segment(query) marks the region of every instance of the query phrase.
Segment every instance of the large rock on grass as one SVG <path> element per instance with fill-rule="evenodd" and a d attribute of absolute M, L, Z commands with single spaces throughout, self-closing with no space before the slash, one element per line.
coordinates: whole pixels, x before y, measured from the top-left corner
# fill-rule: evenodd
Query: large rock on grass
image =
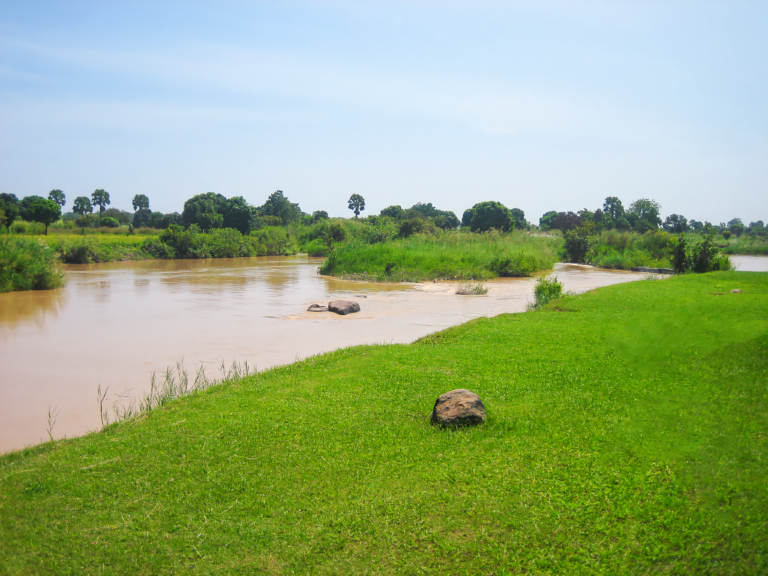
<path fill-rule="evenodd" d="M 328 310 L 337 314 L 344 315 L 355 313 L 360 311 L 360 306 L 357 302 L 342 300 L 338 300 L 329 302 L 328 306 Z"/>
<path fill-rule="evenodd" d="M 442 395 L 436 400 L 431 417 L 432 423 L 443 427 L 454 426 L 470 426 L 483 423 L 486 419 L 486 414 L 484 404 L 478 395 L 465 389 L 456 389 Z"/>

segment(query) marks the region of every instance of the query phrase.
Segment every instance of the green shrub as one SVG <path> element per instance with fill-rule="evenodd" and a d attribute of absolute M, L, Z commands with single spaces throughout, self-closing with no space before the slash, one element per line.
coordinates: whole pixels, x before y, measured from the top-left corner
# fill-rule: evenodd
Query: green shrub
<path fill-rule="evenodd" d="M 142 250 L 148 257 L 159 259 L 172 259 L 176 258 L 176 253 L 173 248 L 158 238 L 149 238 L 142 244 Z"/>
<path fill-rule="evenodd" d="M 64 283 L 64 275 L 58 266 L 54 251 L 46 245 L 34 239 L 5 237 L 0 240 L 0 292 L 51 289 L 61 287 Z"/>
<path fill-rule="evenodd" d="M 561 298 L 563 294 L 563 285 L 556 276 L 541 276 L 537 281 L 534 290 L 534 295 L 535 299 L 534 308 L 540 308 L 552 301 Z"/>
<path fill-rule="evenodd" d="M 90 239 L 83 238 L 74 242 L 64 240 L 59 244 L 58 249 L 59 254 L 62 261 L 69 264 L 86 264 L 91 262 L 95 259 Z"/>
<path fill-rule="evenodd" d="M 579 263 L 589 263 L 591 260 L 591 253 L 592 247 L 597 243 L 597 238 L 585 227 L 580 227 L 564 232 L 563 235 L 565 241 L 564 246 L 568 262 Z"/>
<path fill-rule="evenodd" d="M 109 217 L 104 217 L 99 220 L 99 225 L 105 227 L 112 228 L 116 228 L 120 226 L 120 224 L 115 218 Z"/>
<path fill-rule="evenodd" d="M 302 251 L 307 253 L 310 257 L 323 257 L 328 256 L 330 252 L 330 248 L 323 241 L 319 239 L 315 239 L 304 245 Z"/>

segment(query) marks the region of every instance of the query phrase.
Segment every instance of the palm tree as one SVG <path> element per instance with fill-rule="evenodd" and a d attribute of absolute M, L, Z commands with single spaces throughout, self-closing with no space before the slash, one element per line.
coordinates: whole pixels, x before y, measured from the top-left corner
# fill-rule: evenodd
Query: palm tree
<path fill-rule="evenodd" d="M 349 209 L 354 211 L 356 219 L 362 210 L 363 212 L 365 208 L 365 200 L 361 195 L 357 194 L 353 194 L 348 201 L 348 205 Z"/>

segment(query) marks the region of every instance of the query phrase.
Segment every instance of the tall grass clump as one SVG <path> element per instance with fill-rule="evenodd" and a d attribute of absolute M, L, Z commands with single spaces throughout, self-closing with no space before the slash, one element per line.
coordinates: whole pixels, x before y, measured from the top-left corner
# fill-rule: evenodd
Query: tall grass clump
<path fill-rule="evenodd" d="M 59 269 L 55 253 L 46 245 L 33 239 L 8 237 L 0 239 L 0 292 L 54 289 L 64 285 L 64 273 Z"/>
<path fill-rule="evenodd" d="M 533 307 L 535 309 L 539 309 L 552 301 L 563 297 L 563 285 L 556 276 L 541 276 L 537 281 L 534 290 L 535 301 Z"/>
<path fill-rule="evenodd" d="M 591 256 L 590 263 L 601 268 L 628 270 L 634 267 L 671 268 L 675 240 L 673 235 L 661 230 L 647 232 L 643 234 L 614 230 L 610 230 L 599 235 L 596 242 L 591 248 Z"/>
<path fill-rule="evenodd" d="M 433 279 L 445 279 L 482 280 L 502 276 L 529 276 L 539 270 L 551 268 L 557 260 L 561 239 L 530 235 L 521 231 L 507 234 L 495 231 L 484 233 L 447 232 L 434 235 L 418 234 L 381 243 L 369 244 L 354 240 L 336 246 L 320 269 L 321 274 L 371 281 L 417 281 Z"/>
<path fill-rule="evenodd" d="M 488 293 L 488 288 L 483 284 L 478 282 L 478 283 L 469 282 L 462 285 L 456 290 L 456 294 L 461 295 L 484 295 Z"/>

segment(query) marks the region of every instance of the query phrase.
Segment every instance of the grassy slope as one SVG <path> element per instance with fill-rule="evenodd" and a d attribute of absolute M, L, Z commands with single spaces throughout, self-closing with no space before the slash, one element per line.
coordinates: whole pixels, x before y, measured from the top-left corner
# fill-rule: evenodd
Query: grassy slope
<path fill-rule="evenodd" d="M 407 345 L 357 347 L 314 358 L 169 404 L 139 421 L 127 422 L 83 438 L 43 445 L 0 458 L 0 572 L 9 573 L 204 573 L 420 573 L 600 573 L 759 573 L 768 570 L 767 406 L 768 348 L 768 274 L 718 273 L 619 285 L 558 301 L 544 311 L 477 320 Z M 444 432 L 428 425 L 428 415 L 438 394 L 462 386 L 480 393 L 488 407 L 489 423 L 477 429 Z M 737 286 L 744 294 L 726 293 Z"/>

